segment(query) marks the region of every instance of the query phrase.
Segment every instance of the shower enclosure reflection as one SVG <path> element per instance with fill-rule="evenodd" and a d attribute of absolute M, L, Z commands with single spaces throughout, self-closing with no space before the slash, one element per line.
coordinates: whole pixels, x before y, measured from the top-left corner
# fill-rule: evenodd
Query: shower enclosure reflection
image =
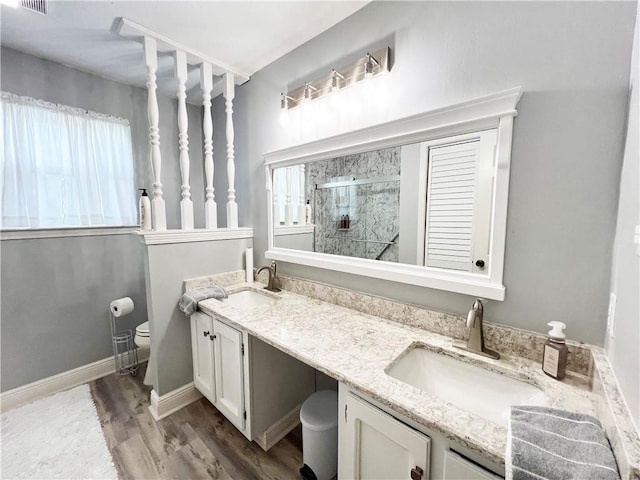
<path fill-rule="evenodd" d="M 286 200 L 273 207 L 280 210 L 278 217 L 284 219 L 279 223 L 283 226 L 287 224 L 287 201 L 291 199 L 291 212 L 299 211 L 300 202 L 307 199 L 311 208 L 313 228 L 304 233 L 290 228 L 287 234 L 276 234 L 275 246 L 329 254 L 395 262 L 399 262 L 400 174 L 400 146 L 367 152 L 308 163 L 302 169 L 297 166 L 278 169 L 273 173 L 278 187 L 278 198 Z M 287 195 L 287 186 L 304 185 L 304 196 L 299 195 L 296 187 Z M 304 225 L 303 217 L 294 215 L 289 221 L 292 225 Z"/>

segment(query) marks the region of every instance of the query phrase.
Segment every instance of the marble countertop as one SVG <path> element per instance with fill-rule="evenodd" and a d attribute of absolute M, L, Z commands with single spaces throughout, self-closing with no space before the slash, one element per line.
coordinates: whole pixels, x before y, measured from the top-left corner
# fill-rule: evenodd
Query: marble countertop
<path fill-rule="evenodd" d="M 270 304 L 243 310 L 213 299 L 200 302 L 200 309 L 206 313 L 222 317 L 229 323 L 357 390 L 403 415 L 496 463 L 503 464 L 507 437 L 506 428 L 455 406 L 387 375 L 385 369 L 412 346 L 419 345 L 536 385 L 545 392 L 550 406 L 572 411 L 596 415 L 596 409 L 589 377 L 569 372 L 561 383 L 545 375 L 541 370 L 539 363 L 516 356 L 504 355 L 497 361 L 455 349 L 452 338 L 287 291 L 275 293 L 265 292 L 260 283 L 245 283 L 226 287 L 229 293 L 249 289 L 271 295 L 276 300 Z"/>

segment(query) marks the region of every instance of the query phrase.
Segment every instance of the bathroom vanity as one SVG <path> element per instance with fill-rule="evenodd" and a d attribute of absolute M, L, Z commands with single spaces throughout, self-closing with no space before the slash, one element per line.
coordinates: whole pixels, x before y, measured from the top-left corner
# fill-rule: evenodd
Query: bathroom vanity
<path fill-rule="evenodd" d="M 315 391 L 315 380 L 314 369 L 290 356 L 250 335 L 247 330 L 234 325 L 221 315 L 199 311 L 191 315 L 191 333 L 194 379 L 195 387 L 241 432 L 250 440 L 254 440 L 266 451 L 297 425 L 299 412 L 302 402 Z M 247 291 L 242 291 L 236 296 L 231 296 L 227 302 L 242 310 L 246 305 L 253 306 L 250 299 L 246 298 Z M 263 304 L 274 299 L 262 295 Z"/>
<path fill-rule="evenodd" d="M 534 349 L 545 337 L 529 332 L 522 333 L 503 327 L 492 326 L 491 338 L 501 343 L 489 345 L 502 353 L 499 360 L 488 359 L 454 348 L 455 340 L 466 334 L 460 318 L 324 285 L 283 277 L 284 290 L 276 294 L 264 291 L 260 283 L 244 283 L 226 287 L 231 301 L 206 300 L 200 303 L 201 312 L 213 320 L 212 331 L 216 332 L 217 321 L 234 330 L 236 340 L 228 340 L 229 351 L 213 355 L 213 362 L 220 356 L 224 367 L 225 357 L 239 362 L 221 375 L 220 387 L 225 390 L 225 377 L 235 371 L 235 380 L 228 379 L 228 386 L 243 385 L 247 420 L 243 433 L 256 440 L 275 424 L 280 425 L 280 433 L 296 424 L 276 420 L 287 416 L 282 411 L 257 427 L 255 410 L 260 402 L 256 381 L 262 377 L 253 370 L 259 364 L 266 372 L 278 370 L 268 367 L 269 357 L 255 358 L 256 345 L 272 349 L 282 355 L 331 376 L 339 382 L 339 478 L 366 478 L 367 468 L 383 468 L 376 460 L 384 457 L 385 468 L 395 468 L 403 478 L 432 478 L 495 478 L 504 474 L 507 417 L 509 403 L 536 403 L 593 415 L 601 419 L 612 444 L 623 479 L 639 473 L 638 444 L 619 407 L 619 393 L 608 379 L 610 369 L 597 348 L 571 344 L 573 361 L 566 379 L 560 383 L 544 375 L 537 360 L 526 358 L 525 345 Z M 447 387 L 444 381 L 429 385 L 418 382 L 422 360 L 417 357 L 426 357 L 425 364 L 443 360 L 445 377 L 458 378 L 459 372 L 451 372 L 450 368 L 477 369 L 484 377 L 471 370 L 471 380 L 462 385 Z M 495 382 L 514 381 L 515 390 L 500 384 L 496 390 L 513 390 L 517 397 L 502 399 L 497 394 L 492 402 L 477 386 Z M 254 300 L 234 305 L 233 296 L 243 292 Z M 241 338 L 246 347 L 244 357 L 236 350 Z M 433 332 L 450 328 L 451 337 Z M 228 404 L 236 405 L 243 395 L 237 394 Z M 213 396 L 215 405 L 224 396 L 224 391 Z M 292 392 L 282 390 L 279 402 Z M 304 398 L 290 402 L 294 409 Z M 290 379 L 282 379 L 288 385 L 296 383 Z M 396 470 L 384 471 L 392 478 Z M 419 368 L 413 374 L 407 366 Z M 391 455 L 399 464 L 388 461 Z M 470 398 L 476 405 L 465 404 Z M 328 303 L 313 296 L 333 301 Z"/>

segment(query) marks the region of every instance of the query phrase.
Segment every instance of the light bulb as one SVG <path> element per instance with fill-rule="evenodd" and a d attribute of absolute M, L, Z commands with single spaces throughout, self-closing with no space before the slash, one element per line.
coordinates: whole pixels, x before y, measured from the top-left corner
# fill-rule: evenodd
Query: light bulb
<path fill-rule="evenodd" d="M 380 67 L 380 63 L 369 53 L 366 54 L 367 59 L 365 63 L 364 64 L 364 76 L 367 80 L 373 76 L 374 66 L 376 66 Z"/>
<path fill-rule="evenodd" d="M 283 126 L 287 126 L 289 122 L 289 113 L 288 109 L 281 109 L 280 114 L 280 124 Z"/>
<path fill-rule="evenodd" d="M 289 98 L 285 93 L 281 94 L 280 117 L 280 122 L 282 126 L 286 126 L 288 124 L 289 118 L 288 109 L 289 111 L 289 106 L 288 102 Z"/>

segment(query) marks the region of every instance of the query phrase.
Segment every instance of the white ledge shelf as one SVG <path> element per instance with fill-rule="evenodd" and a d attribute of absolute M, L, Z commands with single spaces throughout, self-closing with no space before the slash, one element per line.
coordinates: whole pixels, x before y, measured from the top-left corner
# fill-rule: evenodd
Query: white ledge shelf
<path fill-rule="evenodd" d="M 313 233 L 316 225 L 281 225 L 275 227 L 275 236 L 289 235 L 302 234 Z"/>
<path fill-rule="evenodd" d="M 205 229 L 183 230 L 147 231 L 137 231 L 136 234 L 140 236 L 141 241 L 146 245 L 153 245 L 183 243 L 226 240 L 238 239 L 253 238 L 253 228 L 221 228 L 219 229 Z"/>

